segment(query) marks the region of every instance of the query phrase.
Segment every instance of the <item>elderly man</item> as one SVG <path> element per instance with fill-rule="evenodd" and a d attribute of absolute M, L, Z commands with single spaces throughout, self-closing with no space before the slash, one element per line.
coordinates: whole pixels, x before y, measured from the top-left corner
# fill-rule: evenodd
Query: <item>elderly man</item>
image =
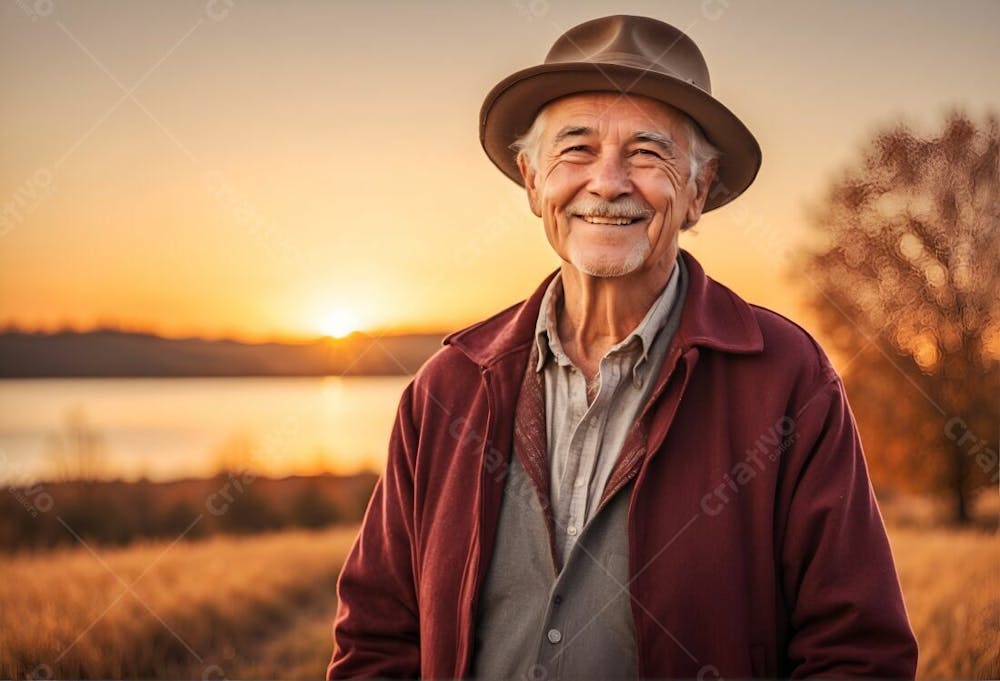
<path fill-rule="evenodd" d="M 386 465 L 338 582 L 339 605 L 328 677 L 466 677 L 541 680 L 558 679 L 776 677 L 833 676 L 913 678 L 917 655 L 888 544 L 842 383 L 818 344 L 801 328 L 775 313 L 749 304 L 715 281 L 678 244 L 679 233 L 746 190 L 760 167 L 760 149 L 748 129 L 712 95 L 704 58 L 689 37 L 667 24 L 643 17 L 611 16 L 577 25 L 559 38 L 543 64 L 518 72 L 499 83 L 483 103 L 480 133 L 485 151 L 501 171 L 522 185 L 561 263 L 528 299 L 447 337 L 402 393 Z"/>

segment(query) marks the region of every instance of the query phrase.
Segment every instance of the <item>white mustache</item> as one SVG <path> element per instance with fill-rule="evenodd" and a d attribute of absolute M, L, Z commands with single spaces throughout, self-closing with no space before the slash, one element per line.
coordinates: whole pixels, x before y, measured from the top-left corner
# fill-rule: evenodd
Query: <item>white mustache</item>
<path fill-rule="evenodd" d="M 574 215 L 581 215 L 611 218 L 616 217 L 631 218 L 648 218 L 653 216 L 654 212 L 632 198 L 626 198 L 615 202 L 609 202 L 598 199 L 580 200 L 570 205 L 567 209 L 567 213 Z"/>

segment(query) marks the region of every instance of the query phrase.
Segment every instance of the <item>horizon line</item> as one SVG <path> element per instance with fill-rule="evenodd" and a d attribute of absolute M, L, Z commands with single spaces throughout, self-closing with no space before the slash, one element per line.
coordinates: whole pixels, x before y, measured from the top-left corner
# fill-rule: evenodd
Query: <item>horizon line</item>
<path fill-rule="evenodd" d="M 415 335 L 445 335 L 462 326 L 450 328 L 408 327 L 386 327 L 374 329 L 358 329 L 342 336 L 335 336 L 320 333 L 312 334 L 273 333 L 269 334 L 250 334 L 232 331 L 212 332 L 183 332 L 167 333 L 149 326 L 113 324 L 98 322 L 89 326 L 83 326 L 66 323 L 56 326 L 38 327 L 23 326 L 15 322 L 0 323 L 0 335 L 13 334 L 20 334 L 46 336 L 67 334 L 116 333 L 151 336 L 166 340 L 233 341 L 248 344 L 265 344 L 269 343 L 290 344 L 314 343 L 320 341 L 344 341 L 358 336 L 377 337 L 393 337 Z"/>

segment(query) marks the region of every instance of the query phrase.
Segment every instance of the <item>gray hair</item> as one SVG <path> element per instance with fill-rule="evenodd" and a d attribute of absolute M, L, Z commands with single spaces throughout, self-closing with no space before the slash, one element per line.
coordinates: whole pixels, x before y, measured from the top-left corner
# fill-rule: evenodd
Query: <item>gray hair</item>
<path fill-rule="evenodd" d="M 708 141 L 700 127 L 691 117 L 676 109 L 681 125 L 687 135 L 690 160 L 690 178 L 697 178 L 705 165 L 711 161 L 720 158 L 721 152 Z M 541 137 L 545 126 L 545 121 L 548 111 L 547 107 L 543 107 L 537 115 L 527 132 L 517 138 L 509 147 L 515 154 L 524 151 L 532 168 L 537 169 L 540 150 Z"/>

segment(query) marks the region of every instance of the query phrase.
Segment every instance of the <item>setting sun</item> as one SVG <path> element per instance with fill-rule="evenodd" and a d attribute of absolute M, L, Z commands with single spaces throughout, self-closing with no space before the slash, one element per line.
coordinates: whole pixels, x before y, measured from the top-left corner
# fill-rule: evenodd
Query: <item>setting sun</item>
<path fill-rule="evenodd" d="M 339 308 L 330 312 L 323 321 L 320 327 L 320 331 L 324 334 L 336 338 L 341 338 L 346 336 L 353 332 L 360 330 L 360 323 L 358 317 L 351 311 L 345 308 Z"/>

